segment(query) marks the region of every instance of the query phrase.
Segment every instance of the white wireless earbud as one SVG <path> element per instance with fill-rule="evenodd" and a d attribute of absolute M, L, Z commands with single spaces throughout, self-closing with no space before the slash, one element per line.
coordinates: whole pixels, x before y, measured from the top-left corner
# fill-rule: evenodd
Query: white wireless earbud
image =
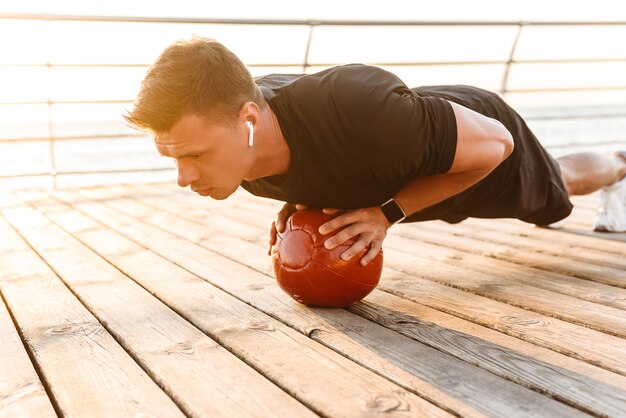
<path fill-rule="evenodd" d="M 248 146 L 251 147 L 253 146 L 254 134 L 254 126 L 252 122 L 248 121 L 246 121 L 247 126 L 248 124 L 249 129 Z"/>

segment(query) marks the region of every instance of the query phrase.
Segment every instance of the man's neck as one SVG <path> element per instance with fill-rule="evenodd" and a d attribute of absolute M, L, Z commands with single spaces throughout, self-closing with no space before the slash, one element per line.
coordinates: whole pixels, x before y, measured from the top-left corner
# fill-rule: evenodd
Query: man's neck
<path fill-rule="evenodd" d="M 278 175 L 286 173 L 290 163 L 291 153 L 286 141 L 282 133 L 276 116 L 273 112 L 267 102 L 260 112 L 260 118 L 255 127 L 255 146 L 259 148 L 255 149 L 256 157 L 253 166 L 245 178 L 247 180 L 253 180 L 258 178 Z"/>

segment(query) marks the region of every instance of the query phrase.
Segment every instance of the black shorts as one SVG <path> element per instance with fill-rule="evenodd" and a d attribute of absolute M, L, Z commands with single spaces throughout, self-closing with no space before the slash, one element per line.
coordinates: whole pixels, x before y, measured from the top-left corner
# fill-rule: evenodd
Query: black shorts
<path fill-rule="evenodd" d="M 549 178 L 548 183 L 540 182 L 534 185 L 535 188 L 546 188 L 544 193 L 539 192 L 529 187 L 524 191 L 544 197 L 542 201 L 537 203 L 538 209 L 524 216 L 517 217 L 523 221 L 539 225 L 548 225 L 563 219 L 567 217 L 573 209 L 573 205 L 569 199 L 568 193 L 563 181 L 559 165 L 553 157 L 546 152 L 546 159 L 545 163 L 548 173 L 544 176 Z"/>
<path fill-rule="evenodd" d="M 427 208 L 406 218 L 403 222 L 412 222 L 439 219 L 451 223 L 457 223 L 469 217 L 484 218 L 514 218 L 540 225 L 547 225 L 567 217 L 571 212 L 573 207 L 564 184 L 558 163 L 543 147 L 520 115 L 496 94 L 470 86 L 445 86 L 428 90 L 433 93 L 502 122 L 513 136 L 515 147 L 511 155 L 484 179 L 468 189 L 437 204 Z"/>

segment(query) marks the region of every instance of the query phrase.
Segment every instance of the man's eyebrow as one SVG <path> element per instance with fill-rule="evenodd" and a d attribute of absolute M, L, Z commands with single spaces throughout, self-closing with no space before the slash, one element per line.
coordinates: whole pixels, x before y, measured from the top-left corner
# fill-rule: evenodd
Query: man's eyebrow
<path fill-rule="evenodd" d="M 207 151 L 201 150 L 190 150 L 181 154 L 172 151 L 172 147 L 174 147 L 178 144 L 174 143 L 159 143 L 159 138 L 156 134 L 154 137 L 154 142 L 158 153 L 162 156 L 167 157 L 174 158 L 195 157 Z M 164 149 L 166 153 L 162 152 Z"/>
<path fill-rule="evenodd" d="M 153 141 L 156 147 L 157 151 L 161 156 L 168 157 L 177 158 L 173 155 L 172 155 L 162 152 L 162 149 L 169 151 L 170 146 L 172 145 L 168 144 L 159 143 L 159 139 L 158 135 L 155 135 Z"/>

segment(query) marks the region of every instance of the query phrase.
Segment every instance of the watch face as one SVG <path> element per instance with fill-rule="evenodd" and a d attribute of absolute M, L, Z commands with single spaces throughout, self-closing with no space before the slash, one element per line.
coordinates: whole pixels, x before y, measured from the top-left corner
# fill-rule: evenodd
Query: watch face
<path fill-rule="evenodd" d="M 393 224 L 405 217 L 404 213 L 398 203 L 393 199 L 385 203 L 381 206 L 381 210 L 387 219 L 390 224 Z"/>

